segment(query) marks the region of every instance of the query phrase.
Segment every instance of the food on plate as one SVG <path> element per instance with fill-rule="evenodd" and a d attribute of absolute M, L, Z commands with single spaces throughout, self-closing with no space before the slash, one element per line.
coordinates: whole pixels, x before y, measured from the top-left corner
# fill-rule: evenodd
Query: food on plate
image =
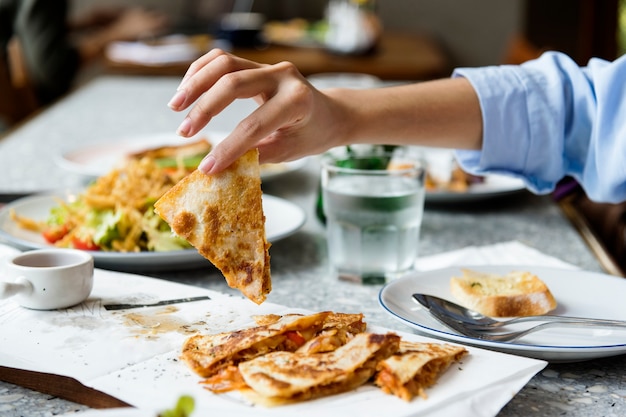
<path fill-rule="evenodd" d="M 304 343 L 314 337 L 323 327 L 325 319 L 329 316 L 330 312 L 321 312 L 310 315 L 289 314 L 281 317 L 276 321 L 269 324 L 252 327 L 236 331 L 209 335 L 195 335 L 188 338 L 184 343 L 182 351 L 182 358 L 193 371 L 202 377 L 209 377 L 232 365 L 236 366 L 241 362 L 265 354 L 274 350 L 282 350 L 295 351 Z"/>
<path fill-rule="evenodd" d="M 128 252 L 151 251 L 169 251 L 192 248 L 187 241 L 171 233 L 169 225 L 153 212 L 153 204 L 158 199 L 177 182 L 196 168 L 202 157 L 211 150 L 211 143 L 203 138 L 193 142 L 172 146 L 155 147 L 127 155 L 119 164 L 105 175 L 98 178 L 73 200 L 68 202 L 59 200 L 57 206 L 53 207 L 47 219 L 41 220 L 31 219 L 12 211 L 10 216 L 22 228 L 41 233 L 46 241 L 59 247 L 70 247 L 78 249 Z"/>
<path fill-rule="evenodd" d="M 133 160 L 140 160 L 144 158 L 149 158 L 153 160 L 157 166 L 171 173 L 179 172 L 185 174 L 189 173 L 197 168 L 202 159 L 209 153 L 212 148 L 212 144 L 205 137 L 192 142 L 184 143 L 177 145 L 169 145 L 150 148 L 135 152 L 127 155 L 124 161 Z"/>
<path fill-rule="evenodd" d="M 331 313 L 324 321 L 322 329 L 315 336 L 299 347 L 298 352 L 310 354 L 332 351 L 343 345 L 356 334 L 365 332 L 366 328 L 366 324 L 363 320 L 363 314 Z"/>
<path fill-rule="evenodd" d="M 553 295 L 545 283 L 538 276 L 526 271 L 513 271 L 504 275 L 490 274 L 463 268 L 461 277 L 452 277 L 450 283 L 452 295 L 464 306 L 477 311 L 485 315 L 495 317 L 529 316 L 545 314 L 557 308 L 557 303 Z"/>
<path fill-rule="evenodd" d="M 209 139 L 203 137 L 192 142 L 178 144 L 147 148 L 125 155 L 121 162 L 125 163 L 129 160 L 136 159 L 149 158 L 153 159 L 158 166 L 168 172 L 187 174 L 195 170 L 201 161 L 211 150 L 213 146 Z M 289 170 L 290 168 L 288 163 L 280 162 L 282 163 L 266 163 L 260 165 L 261 176 L 271 176 L 283 173 Z"/>
<path fill-rule="evenodd" d="M 263 36 L 267 42 L 285 45 L 319 45 L 323 44 L 324 39 L 327 29 L 327 22 L 323 20 L 311 22 L 301 18 L 294 18 L 286 21 L 270 21 L 265 24 L 263 30 Z"/>
<path fill-rule="evenodd" d="M 181 180 L 164 194 L 155 204 L 155 210 L 170 226 L 175 233 L 186 240 L 197 249 L 199 253 L 213 263 L 223 274 L 229 286 L 238 289 L 248 298 L 258 304 L 262 303 L 271 289 L 269 243 L 266 239 L 259 164 L 258 159 L 258 150 L 254 149 L 246 153 L 225 170 L 216 175 L 207 175 L 197 170 Z"/>
<path fill-rule="evenodd" d="M 267 406 L 273 406 L 313 399 L 323 396 L 341 393 L 357 388 L 367 382 L 375 373 L 377 364 L 398 350 L 401 337 L 392 333 L 381 334 L 369 333 L 359 333 L 342 346 L 333 351 L 314 354 L 278 351 L 241 363 L 239 369 L 243 379 L 250 389 L 241 390 L 243 394 L 254 403 Z"/>
<path fill-rule="evenodd" d="M 451 192 L 467 192 L 471 185 L 483 182 L 484 181 L 484 177 L 473 175 L 464 171 L 454 162 L 451 170 L 445 175 L 437 176 L 433 170 L 427 169 L 425 180 L 425 187 L 427 191 L 432 192 L 442 191 Z"/>
<path fill-rule="evenodd" d="M 47 242 L 59 247 L 72 247 L 78 249 L 128 252 L 149 251 L 166 251 L 192 248 L 185 240 L 172 234 L 168 225 L 153 212 L 153 204 L 185 174 L 180 172 L 166 173 L 150 158 L 146 158 L 134 159 L 98 178 L 72 201 L 58 201 L 58 205 L 52 208 L 47 219 L 30 219 L 12 210 L 11 217 L 20 227 L 41 233 Z"/>
<path fill-rule="evenodd" d="M 369 333 L 362 313 L 352 314 L 327 311 L 307 315 L 295 314 L 253 316 L 256 325 L 239 330 L 216 334 L 191 336 L 183 344 L 181 359 L 197 374 L 205 378 L 202 382 L 205 388 L 216 394 L 237 391 L 254 404 L 273 406 L 302 401 L 352 390 L 368 382 L 372 382 L 388 393 L 410 402 L 416 395 L 426 399 L 425 389 L 434 384 L 442 373 L 455 361 L 459 361 L 467 352 L 465 348 L 449 344 L 408 342 L 393 333 Z"/>
<path fill-rule="evenodd" d="M 416 396 L 427 399 L 425 389 L 433 385 L 439 377 L 453 363 L 458 361 L 469 352 L 463 347 L 449 344 L 408 342 L 403 340 L 400 344 L 398 351 L 389 357 L 379 362 L 375 382 L 384 392 L 395 395 L 406 401 L 410 401 Z"/>

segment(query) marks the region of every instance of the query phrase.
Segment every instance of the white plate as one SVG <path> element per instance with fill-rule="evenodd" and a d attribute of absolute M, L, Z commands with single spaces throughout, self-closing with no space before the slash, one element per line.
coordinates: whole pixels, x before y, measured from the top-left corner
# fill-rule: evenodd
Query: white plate
<path fill-rule="evenodd" d="M 39 233 L 21 229 L 10 217 L 10 210 L 14 210 L 17 214 L 39 220 L 45 220 L 48 216 L 52 207 L 57 205 L 57 197 L 68 201 L 76 196 L 76 192 L 68 191 L 64 193 L 48 193 L 22 198 L 4 206 L 0 211 L 0 239 L 5 241 L 23 250 L 51 247 Z M 129 271 L 160 271 L 178 269 L 187 269 L 211 265 L 208 261 L 204 258 L 194 249 L 163 252 L 147 252 L 129 253 L 92 251 L 96 266 L 102 268 Z M 291 202 L 269 195 L 263 195 L 263 207 L 266 218 L 266 234 L 269 241 L 274 242 L 293 234 L 304 225 L 306 218 L 304 210 Z"/>
<path fill-rule="evenodd" d="M 421 333 L 443 339 L 509 353 L 555 362 L 572 362 L 619 355 L 626 352 L 626 330 L 571 328 L 551 328 L 534 333 L 514 342 L 507 343 L 483 341 L 460 335 L 444 326 L 434 319 L 427 310 L 412 299 L 411 294 L 420 292 L 454 300 L 449 288 L 450 277 L 461 274 L 461 267 L 453 267 L 433 271 L 414 273 L 383 286 L 379 294 L 379 303 L 393 317 Z M 542 279 L 548 286 L 558 302 L 558 308 L 552 313 L 562 315 L 623 320 L 626 316 L 626 305 L 623 300 L 626 293 L 626 279 L 587 271 L 531 266 L 489 266 L 468 266 L 467 268 L 490 273 L 504 274 L 514 270 L 530 271 Z M 532 324 L 518 325 L 526 327 Z"/>
<path fill-rule="evenodd" d="M 189 139 L 182 138 L 174 133 L 159 133 L 143 136 L 135 136 L 116 140 L 100 144 L 92 144 L 63 151 L 55 157 L 56 163 L 61 167 L 71 172 L 91 177 L 97 177 L 105 175 L 129 154 L 151 148 L 172 145 L 179 145 L 203 137 L 207 138 L 212 144 L 216 144 L 223 140 L 228 134 L 227 132 L 213 132 L 202 132 Z M 298 160 L 279 164 L 261 165 L 261 177 L 263 181 L 268 181 L 301 168 L 307 163 L 307 157 Z"/>
<path fill-rule="evenodd" d="M 520 179 L 502 175 L 494 174 L 490 174 L 483 177 L 483 181 L 469 185 L 467 191 L 463 192 L 454 192 L 446 190 L 427 191 L 426 196 L 426 202 L 433 203 L 450 203 L 479 201 L 491 198 L 500 197 L 520 192 L 526 189 L 524 182 Z M 448 178 L 454 166 L 454 151 L 450 149 L 418 147 L 428 165 L 428 169 L 431 175 L 444 181 Z"/>
<path fill-rule="evenodd" d="M 518 193 L 526 189 L 522 180 L 515 178 L 501 175 L 491 174 L 485 176 L 483 182 L 471 184 L 466 192 L 434 191 L 428 191 L 426 194 L 426 202 L 433 203 L 447 203 L 470 202 L 505 196 Z"/>

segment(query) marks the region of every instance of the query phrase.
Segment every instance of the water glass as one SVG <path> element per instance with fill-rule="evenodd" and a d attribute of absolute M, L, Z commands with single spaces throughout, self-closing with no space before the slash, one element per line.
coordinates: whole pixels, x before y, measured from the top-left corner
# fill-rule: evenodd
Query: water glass
<path fill-rule="evenodd" d="M 330 271 L 340 279 L 367 284 L 385 283 L 404 274 L 412 269 L 418 254 L 419 236 L 423 212 L 425 192 L 424 182 L 425 174 L 425 164 L 419 154 L 408 152 L 407 148 L 396 147 L 393 151 L 381 150 L 377 146 L 360 152 L 350 148 L 333 149 L 322 158 L 321 179 L 323 198 L 323 209 L 326 221 Z"/>

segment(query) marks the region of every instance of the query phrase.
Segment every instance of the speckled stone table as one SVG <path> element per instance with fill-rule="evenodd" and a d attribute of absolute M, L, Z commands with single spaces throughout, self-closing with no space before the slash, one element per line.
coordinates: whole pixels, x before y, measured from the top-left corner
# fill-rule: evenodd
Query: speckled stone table
<path fill-rule="evenodd" d="M 0 194 L 18 194 L 84 184 L 85 179 L 62 169 L 53 160 L 59 150 L 87 143 L 105 143 L 125 137 L 173 131 L 183 116 L 172 112 L 165 105 L 179 82 L 171 78 L 106 77 L 95 81 L 65 99 L 0 140 L 0 166 L 4 167 L 0 181 Z M 544 253 L 591 271 L 602 271 L 599 264 L 576 231 L 549 197 L 534 196 L 524 191 L 506 198 L 480 202 L 426 207 L 421 234 L 420 249 L 422 257 L 471 246 L 517 240 Z M 314 215 L 317 185 L 317 160 L 312 157 L 304 168 L 263 185 L 265 193 L 281 197 L 301 206 L 309 214 L 305 226 L 293 235 L 274 243 L 271 249 L 273 289 L 267 301 L 316 310 L 341 308 L 346 311 L 363 311 L 370 323 L 404 331 L 410 330 L 385 313 L 377 301 L 380 286 L 363 286 L 339 281 L 328 275 L 324 228 Z M 626 415 L 626 355 L 577 363 L 550 364 L 530 381 L 499 413 L 499 417 L 556 416 L 564 415 L 586 417 Z M 31 416 L 48 416 L 87 410 L 84 406 L 0 381 L 0 415 L 4 417 Z M 177 271 L 143 271 L 143 274 L 232 293 L 215 269 L 209 267 L 199 270 Z M 228 130 L 252 106 L 246 102 L 230 108 L 213 122 L 209 129 Z"/>

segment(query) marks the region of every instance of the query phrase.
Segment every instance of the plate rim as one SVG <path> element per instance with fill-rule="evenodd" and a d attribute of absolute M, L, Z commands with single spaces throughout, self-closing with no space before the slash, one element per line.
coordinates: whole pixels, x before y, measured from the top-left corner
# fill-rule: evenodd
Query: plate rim
<path fill-rule="evenodd" d="M 485 180 L 481 183 L 477 184 L 470 184 L 467 190 L 463 192 L 455 192 L 444 189 L 426 190 L 426 203 L 441 204 L 448 203 L 471 202 L 479 201 L 519 193 L 527 189 L 523 179 L 513 174 L 508 174 L 501 172 L 491 172 L 479 175 Z M 415 147 L 422 155 L 427 164 L 444 159 L 451 162 L 457 159 L 455 150 L 451 148 L 420 146 Z M 490 181 L 504 182 L 504 184 L 495 184 L 492 189 L 489 186 Z"/>
<path fill-rule="evenodd" d="M 192 263 L 188 267 L 193 267 L 210 262 L 200 255 L 195 248 L 178 250 L 163 252 L 131 252 L 125 253 L 97 251 L 90 251 L 94 257 L 97 267 L 102 266 L 113 267 L 117 269 L 130 270 L 142 269 L 151 270 L 164 265 L 170 265 L 174 261 L 173 267 L 183 264 Z M 19 250 L 28 250 L 53 247 L 52 245 L 26 240 L 15 236 L 5 229 L 3 220 L 10 221 L 10 210 L 28 204 L 35 204 L 39 201 L 49 201 L 58 196 L 80 193 L 82 189 L 68 189 L 61 191 L 50 191 L 38 193 L 15 200 L 0 208 L 0 240 L 12 246 L 17 246 Z M 283 198 L 263 193 L 264 204 L 280 204 L 284 208 L 288 208 L 295 220 L 291 226 L 267 237 L 269 243 L 274 243 L 295 233 L 303 227 L 307 219 L 306 212 L 298 205 Z M 154 266 L 153 263 L 158 260 L 163 261 Z M 287 216 L 281 216 L 281 221 Z M 265 213 L 266 219 L 269 213 Z"/>
<path fill-rule="evenodd" d="M 496 350 L 508 353 L 514 353 L 539 359 L 546 359 L 546 355 L 557 354 L 582 354 L 571 356 L 565 361 L 585 360 L 626 353 L 626 342 L 620 344 L 563 346 L 536 344 L 527 344 L 511 342 L 499 342 L 485 341 L 458 334 L 448 329 L 444 330 L 435 329 L 427 325 L 418 323 L 418 320 L 409 318 L 392 308 L 384 299 L 385 295 L 393 288 L 408 280 L 426 276 L 430 274 L 442 274 L 453 270 L 457 272 L 462 268 L 475 269 L 482 268 L 486 270 L 510 269 L 517 269 L 524 268 L 537 271 L 568 272 L 574 271 L 578 273 L 604 279 L 618 280 L 622 278 L 599 272 L 576 269 L 569 270 L 564 268 L 536 265 L 521 265 L 509 264 L 495 265 L 489 264 L 485 265 L 454 265 L 447 267 L 424 271 L 415 271 L 384 285 L 378 293 L 378 303 L 384 311 L 392 317 L 415 330 L 422 332 L 432 337 L 442 338 L 457 343 L 466 343 L 478 347 Z M 626 278 L 623 284 L 626 285 Z"/>
<path fill-rule="evenodd" d="M 105 175 L 108 171 L 98 169 L 98 165 L 84 165 L 67 157 L 72 154 L 89 151 L 95 152 L 105 149 L 124 149 L 116 156 L 121 157 L 123 152 L 130 152 L 145 149 L 152 141 L 157 146 L 180 143 L 184 144 L 205 137 L 214 145 L 220 142 L 230 133 L 226 131 L 208 130 L 199 132 L 190 138 L 182 138 L 174 132 L 168 132 L 164 131 L 149 133 L 124 136 L 119 136 L 108 141 L 70 147 L 66 147 L 55 153 L 53 158 L 57 166 L 71 173 L 94 178 Z M 261 177 L 262 181 L 269 181 L 300 169 L 308 163 L 309 157 L 304 157 L 296 160 L 285 162 L 286 169 L 282 170 L 262 172 Z"/>
<path fill-rule="evenodd" d="M 520 193 L 527 189 L 522 179 L 512 176 L 500 174 L 486 174 L 482 176 L 488 181 L 491 179 L 505 179 L 509 182 L 508 186 L 502 186 L 489 190 L 472 191 L 472 186 L 465 192 L 449 192 L 444 190 L 440 191 L 426 191 L 426 203 L 452 203 L 476 201 L 481 201 L 486 199 L 505 196 Z"/>

